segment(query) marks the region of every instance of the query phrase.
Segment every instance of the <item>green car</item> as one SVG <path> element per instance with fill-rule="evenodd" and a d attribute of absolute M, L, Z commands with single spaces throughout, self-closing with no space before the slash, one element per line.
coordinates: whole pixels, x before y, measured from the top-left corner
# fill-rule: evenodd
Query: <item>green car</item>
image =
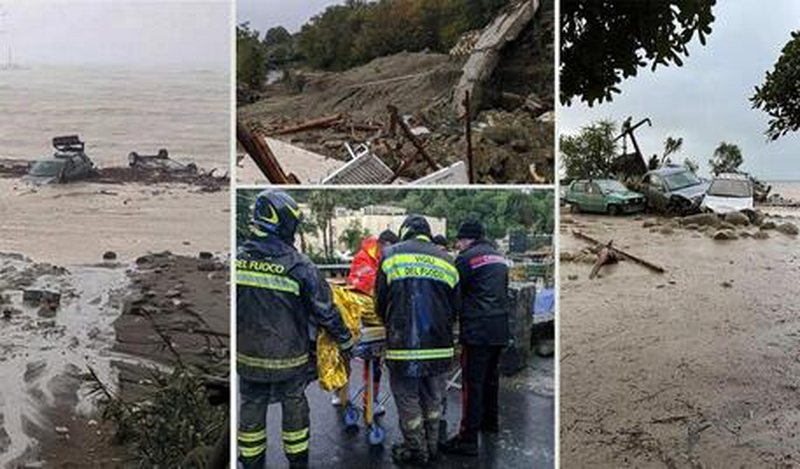
<path fill-rule="evenodd" d="M 565 202 L 571 205 L 573 210 L 597 213 L 606 213 L 612 215 L 634 213 L 643 211 L 646 205 L 645 197 L 641 194 L 628 189 L 618 181 L 611 179 L 599 179 L 595 180 L 577 180 L 570 185 L 565 195 Z"/>

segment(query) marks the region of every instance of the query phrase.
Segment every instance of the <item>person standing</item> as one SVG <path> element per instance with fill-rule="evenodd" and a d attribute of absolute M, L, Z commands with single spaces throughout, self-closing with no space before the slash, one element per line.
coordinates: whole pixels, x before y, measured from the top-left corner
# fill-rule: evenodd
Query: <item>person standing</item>
<path fill-rule="evenodd" d="M 398 241 L 397 235 L 390 230 L 383 230 L 378 237 L 370 236 L 364 239 L 351 264 L 347 279 L 347 283 L 355 290 L 373 298 L 378 269 L 382 251 Z M 373 404 L 374 414 L 378 416 L 385 414 L 385 408 L 379 401 L 380 383 L 382 376 L 382 363 L 380 359 L 374 359 L 372 363 L 373 396 L 375 400 Z M 341 405 L 342 399 L 349 396 L 348 382 L 342 389 L 335 390 L 332 394 L 331 403 L 335 406 Z M 369 373 L 366 366 L 363 371 L 364 386 L 366 387 Z M 367 393 L 364 393 L 364 406 L 367 406 L 366 397 Z"/>
<path fill-rule="evenodd" d="M 386 360 L 390 373 L 390 384 L 397 409 L 404 442 L 393 446 L 392 455 L 394 462 L 404 464 L 425 464 L 438 458 L 438 435 L 446 373 L 450 368 L 454 353 L 452 329 L 454 316 L 457 310 L 459 275 L 451 257 L 432 243 L 431 229 L 426 219 L 418 215 L 409 215 L 401 226 L 400 233 L 401 242 L 384 250 L 376 282 L 376 310 L 386 326 L 387 340 Z"/>
<path fill-rule="evenodd" d="M 473 456 L 478 454 L 478 432 L 497 433 L 499 429 L 498 412 L 499 373 L 498 366 L 501 353 L 509 342 L 509 301 L 508 294 L 509 272 L 507 261 L 485 237 L 482 223 L 469 220 L 460 226 L 457 236 L 457 247 L 459 251 L 456 262 L 461 282 L 461 313 L 459 317 L 460 330 L 459 339 L 462 350 L 462 418 L 459 433 L 444 445 L 443 450 L 449 453 Z"/>
<path fill-rule="evenodd" d="M 266 416 L 270 403 L 280 403 L 282 411 L 282 439 L 284 452 L 292 468 L 308 467 L 310 409 L 304 392 L 308 383 L 316 378 L 316 360 L 314 356 L 317 327 L 322 327 L 336 340 L 346 360 L 353 345 L 353 338 L 332 302 L 330 288 L 310 260 L 294 249 L 294 235 L 301 220 L 299 208 L 294 200 L 283 191 L 271 189 L 258 193 L 252 218 L 252 237 L 238 249 L 235 269 L 237 292 L 237 370 L 240 377 L 240 403 L 238 441 L 239 458 L 243 467 L 263 469 L 265 465 L 267 442 Z"/>

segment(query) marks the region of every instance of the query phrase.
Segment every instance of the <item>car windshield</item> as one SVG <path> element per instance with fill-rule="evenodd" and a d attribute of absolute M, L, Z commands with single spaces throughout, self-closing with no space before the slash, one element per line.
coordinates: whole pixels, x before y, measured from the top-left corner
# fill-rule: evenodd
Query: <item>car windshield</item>
<path fill-rule="evenodd" d="M 664 176 L 664 180 L 669 190 L 673 191 L 700 184 L 702 182 L 692 172 L 687 170 L 688 171 L 683 171 L 674 173 Z"/>
<path fill-rule="evenodd" d="M 62 161 L 54 160 L 43 160 L 35 163 L 31 168 L 28 175 L 39 177 L 55 177 L 59 176 L 64 164 Z"/>
<path fill-rule="evenodd" d="M 618 181 L 614 180 L 597 180 L 596 183 L 600 188 L 603 193 L 620 192 L 627 192 L 627 188 L 622 184 Z"/>
<path fill-rule="evenodd" d="M 752 187 L 749 181 L 743 180 L 719 179 L 715 179 L 712 183 L 707 192 L 708 195 L 724 197 L 752 197 Z"/>

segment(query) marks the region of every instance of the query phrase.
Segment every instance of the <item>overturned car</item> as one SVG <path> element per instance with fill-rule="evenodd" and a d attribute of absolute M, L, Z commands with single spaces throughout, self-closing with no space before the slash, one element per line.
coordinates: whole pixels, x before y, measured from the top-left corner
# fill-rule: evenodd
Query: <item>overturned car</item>
<path fill-rule="evenodd" d="M 93 161 L 84 153 L 85 145 L 77 135 L 54 137 L 52 143 L 55 151 L 52 157 L 33 162 L 23 180 L 37 184 L 62 183 L 87 179 L 96 173 Z"/>

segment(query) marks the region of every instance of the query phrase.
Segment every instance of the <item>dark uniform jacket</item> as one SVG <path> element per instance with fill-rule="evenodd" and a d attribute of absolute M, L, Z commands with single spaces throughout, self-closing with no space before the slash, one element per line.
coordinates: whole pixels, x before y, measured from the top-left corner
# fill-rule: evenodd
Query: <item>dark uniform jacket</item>
<path fill-rule="evenodd" d="M 460 329 L 459 341 L 464 344 L 485 346 L 490 345 L 507 345 L 509 338 L 509 328 L 508 321 L 510 310 L 510 304 L 508 296 L 509 271 L 506 259 L 486 240 L 478 240 L 457 256 L 456 263 L 460 277 L 461 302 Z"/>
<path fill-rule="evenodd" d="M 409 377 L 421 377 L 439 374 L 448 371 L 454 353 L 452 328 L 458 300 L 458 273 L 450 256 L 431 243 L 425 236 L 419 236 L 384 249 L 376 282 L 376 311 L 383 320 L 387 330 L 386 363 L 391 370 Z"/>
<path fill-rule="evenodd" d="M 330 288 L 309 259 L 275 236 L 265 236 L 248 241 L 237 251 L 236 272 L 237 296 L 237 371 L 244 379 L 263 382 L 277 382 L 295 378 L 303 373 L 312 376 L 315 367 L 314 356 L 317 325 L 323 327 L 344 349 L 351 346 L 351 334 L 345 326 L 339 313 L 332 303 Z"/>

